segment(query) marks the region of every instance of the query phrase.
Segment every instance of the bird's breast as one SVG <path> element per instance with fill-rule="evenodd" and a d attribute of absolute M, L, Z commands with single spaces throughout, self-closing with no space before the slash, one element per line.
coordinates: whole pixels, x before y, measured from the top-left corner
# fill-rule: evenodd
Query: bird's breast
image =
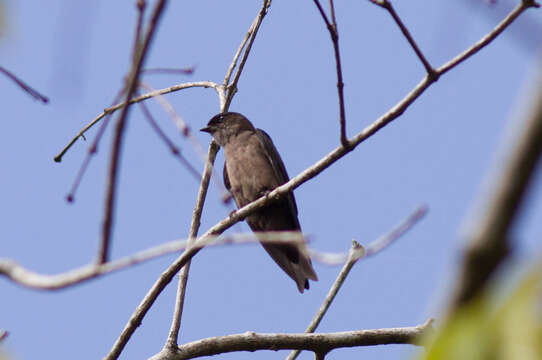
<path fill-rule="evenodd" d="M 253 138 L 246 141 L 230 144 L 225 148 L 226 167 L 230 183 L 232 195 L 240 207 L 258 198 L 267 192 L 278 186 L 277 176 L 274 171 L 261 145 Z"/>

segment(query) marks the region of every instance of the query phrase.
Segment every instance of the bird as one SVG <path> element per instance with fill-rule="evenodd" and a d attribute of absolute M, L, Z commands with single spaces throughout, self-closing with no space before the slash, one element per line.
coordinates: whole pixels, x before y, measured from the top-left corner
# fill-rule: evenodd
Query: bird
<path fill-rule="evenodd" d="M 277 150 L 268 134 L 263 130 L 255 128 L 251 122 L 242 114 L 235 112 L 226 112 L 215 115 L 201 131 L 211 134 L 216 142 L 224 149 L 225 157 L 223 176 L 224 185 L 232 195 L 239 208 L 263 196 L 289 180 L 285 166 Z M 290 231 L 302 232 L 298 217 L 298 210 L 293 192 L 289 192 L 278 200 L 270 203 L 263 208 L 248 216 L 245 220 L 257 237 L 259 232 Z M 310 258 L 303 243 L 281 244 L 266 242 L 259 242 L 271 257 L 288 276 L 294 280 L 300 293 L 309 288 L 309 280 L 317 281 L 318 279 Z"/>

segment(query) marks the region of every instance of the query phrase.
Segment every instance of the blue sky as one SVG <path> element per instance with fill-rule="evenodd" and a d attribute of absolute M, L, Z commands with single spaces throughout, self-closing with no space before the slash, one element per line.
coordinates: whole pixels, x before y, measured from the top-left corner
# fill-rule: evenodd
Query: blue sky
<path fill-rule="evenodd" d="M 417 325 L 438 314 L 450 289 L 460 255 L 466 219 L 473 219 L 476 199 L 502 161 L 503 141 L 511 136 L 534 83 L 540 40 L 540 11 L 529 10 L 497 41 L 440 79 L 399 118 L 320 175 L 295 190 L 302 229 L 311 236 L 313 248 L 325 251 L 347 251 L 353 238 L 366 245 L 422 204 L 429 206 L 429 213 L 414 229 L 382 253 L 357 264 L 318 330 L 323 332 Z M 82 2 L 60 1 L 38 2 L 4 0 L 5 25 L 0 40 L 0 64 L 51 98 L 48 106 L 32 100 L 5 77 L 0 77 L 3 116 L 0 125 L 1 257 L 9 257 L 37 272 L 56 273 L 78 267 L 94 259 L 100 234 L 112 127 L 106 133 L 71 205 L 64 200 L 91 141 L 78 141 L 59 165 L 52 159 L 76 133 L 114 100 L 128 68 L 136 15 L 134 0 Z M 271 134 L 291 177 L 304 170 L 337 146 L 339 138 L 335 67 L 329 36 L 312 1 L 287 2 L 275 0 L 260 30 L 230 110 L 244 113 L 254 124 Z M 0 278 L 0 327 L 11 332 L 4 346 L 15 359 L 54 358 L 97 359 L 105 355 L 152 283 L 175 257 L 170 256 L 57 292 L 31 291 Z M 303 296 L 257 244 L 206 249 L 193 260 L 181 333 L 181 342 L 240 332 L 302 332 L 318 307 L 341 267 L 314 264 L 320 279 Z M 198 185 L 153 132 L 138 108 L 132 109 L 123 149 L 112 255 L 116 258 L 171 240 L 187 237 Z M 387 13 L 366 1 L 337 2 L 349 136 L 356 134 L 405 96 L 422 78 L 425 71 Z M 221 82 L 234 53 L 261 3 L 202 1 L 188 3 L 171 0 L 146 63 L 148 67 L 196 67 L 194 75 L 149 75 L 143 79 L 157 89 L 188 81 L 208 80 Z M 486 34 L 516 2 L 503 1 L 492 7 L 481 1 L 429 2 L 418 0 L 393 4 L 431 63 L 438 67 Z M 160 350 L 169 329 L 176 287 L 172 284 L 163 292 L 120 358 L 146 358 Z M 519 261 L 535 260 L 541 249 L 542 181 L 539 173 L 528 195 L 528 200 L 515 229 Z M 218 99 L 211 89 L 188 89 L 166 97 L 193 129 L 201 128 L 219 110 Z M 180 136 L 169 116 L 153 101 L 147 102 L 155 118 L 197 169 L 203 167 L 190 142 Z M 411 354 L 413 347 L 400 345 L 331 352 L 329 359 L 348 359 L 358 354 L 392 360 Z M 201 233 L 229 214 L 232 209 L 221 204 L 216 184 L 212 184 L 202 219 Z M 222 355 L 224 359 L 253 359 L 254 353 Z M 245 223 L 234 226 L 228 233 L 250 231 Z M 207 149 L 209 135 L 196 133 L 197 139 Z M 274 352 L 259 352 L 259 359 L 277 358 Z M 224 155 L 220 151 L 216 164 L 220 175 Z"/>

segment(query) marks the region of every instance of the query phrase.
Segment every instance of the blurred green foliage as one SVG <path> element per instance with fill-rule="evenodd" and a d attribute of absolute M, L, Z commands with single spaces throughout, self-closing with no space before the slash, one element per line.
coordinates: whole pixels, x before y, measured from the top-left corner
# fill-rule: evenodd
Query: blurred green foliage
<path fill-rule="evenodd" d="M 542 263 L 539 263 L 511 286 L 507 283 L 508 294 L 503 294 L 505 286 L 490 287 L 489 293 L 484 294 L 479 298 L 461 309 L 439 330 L 421 360 L 445 360 L 449 359 L 474 360 L 542 360 Z"/>

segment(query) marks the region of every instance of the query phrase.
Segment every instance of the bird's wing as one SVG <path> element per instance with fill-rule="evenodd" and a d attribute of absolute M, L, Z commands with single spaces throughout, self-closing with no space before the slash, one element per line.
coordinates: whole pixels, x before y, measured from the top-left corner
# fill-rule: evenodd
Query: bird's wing
<path fill-rule="evenodd" d="M 273 168 L 275 174 L 277 175 L 279 184 L 281 185 L 289 181 L 289 177 L 284 164 L 277 150 L 268 134 L 264 131 L 260 129 L 256 129 L 256 133 L 263 144 L 265 150 L 265 154 Z M 300 230 L 299 220 L 297 219 L 298 211 L 295 199 L 293 192 L 287 194 L 286 198 L 291 211 L 294 215 L 295 221 Z"/>
<path fill-rule="evenodd" d="M 230 183 L 228 174 L 227 169 L 226 161 L 224 161 L 223 175 L 223 179 L 224 185 L 229 192 L 231 193 L 231 185 Z"/>

